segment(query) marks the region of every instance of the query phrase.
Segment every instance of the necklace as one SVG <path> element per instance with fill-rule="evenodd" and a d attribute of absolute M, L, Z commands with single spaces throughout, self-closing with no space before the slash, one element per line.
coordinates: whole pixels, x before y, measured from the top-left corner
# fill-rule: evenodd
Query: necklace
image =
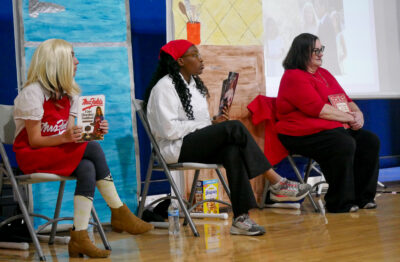
<path fill-rule="evenodd" d="M 326 87 L 329 87 L 329 84 L 326 79 L 322 76 L 320 72 L 318 70 L 318 74 L 321 79 L 320 79 L 313 74 L 312 75 L 316 80 L 326 85 Z"/>

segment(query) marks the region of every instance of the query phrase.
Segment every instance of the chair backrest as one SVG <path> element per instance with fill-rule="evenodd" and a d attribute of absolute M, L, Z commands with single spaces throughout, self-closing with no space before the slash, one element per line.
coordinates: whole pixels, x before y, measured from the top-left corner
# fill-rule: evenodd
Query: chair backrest
<path fill-rule="evenodd" d="M 14 139 L 15 128 L 15 124 L 13 118 L 13 106 L 7 105 L 0 105 L 0 142 L 6 144 L 12 144 Z"/>
<path fill-rule="evenodd" d="M 288 155 L 289 153 L 285 147 L 283 146 L 278 137 L 278 134 L 275 127 L 276 119 L 276 98 L 269 97 L 258 95 L 247 107 L 251 113 L 252 121 L 253 124 L 256 125 L 264 121 L 265 121 L 265 130 L 264 153 L 272 165 L 274 165 L 278 163 Z"/>
<path fill-rule="evenodd" d="M 258 95 L 255 99 L 251 101 L 249 105 L 247 106 L 248 110 L 252 113 L 252 121 L 254 125 L 256 125 L 263 121 L 267 120 L 271 122 L 273 125 L 277 121 L 276 112 L 276 98 L 272 97 L 262 96 L 264 95 Z"/>
<path fill-rule="evenodd" d="M 143 108 L 144 104 L 143 100 L 136 99 L 135 98 L 134 103 L 135 110 L 139 117 L 147 135 L 149 138 L 151 143 L 152 151 L 157 154 L 156 155 L 157 159 L 165 163 L 166 163 L 164 159 L 161 154 L 160 150 L 156 141 L 151 131 L 146 114 Z"/>

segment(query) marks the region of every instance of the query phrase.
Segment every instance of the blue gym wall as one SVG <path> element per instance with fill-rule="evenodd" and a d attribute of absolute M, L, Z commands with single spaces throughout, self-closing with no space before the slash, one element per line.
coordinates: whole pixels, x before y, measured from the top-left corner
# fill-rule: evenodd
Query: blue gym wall
<path fill-rule="evenodd" d="M 142 99 L 146 87 L 156 66 L 157 62 L 159 49 L 166 41 L 165 6 L 165 0 L 148 0 L 144 1 L 134 0 L 130 0 L 131 27 L 132 40 L 134 71 L 135 92 L 136 98 Z M 400 99 L 372 99 L 370 100 L 356 100 L 356 102 L 364 113 L 365 117 L 365 128 L 374 132 L 381 138 L 381 168 L 387 168 L 400 166 L 400 122 L 396 120 L 400 113 Z M 2 1 L 2 7 L 0 10 L 0 48 L 1 52 L 0 75 L 0 104 L 13 104 L 13 101 L 17 94 L 17 83 L 14 42 L 14 33 L 12 17 L 12 1 Z M 147 139 L 142 128 L 139 123 L 138 129 L 140 149 L 140 154 L 141 176 L 144 177 L 147 168 L 148 156 L 150 152 Z M 379 177 L 384 181 L 396 179 L 400 181 L 400 175 L 394 175 L 389 178 Z M 169 187 L 165 186 L 154 190 L 168 193 Z M 16 161 L 12 159 L 14 166 Z"/>
<path fill-rule="evenodd" d="M 156 68 L 158 59 L 159 51 L 162 45 L 166 44 L 166 11 L 165 0 L 150 0 L 144 1 L 130 0 L 131 25 L 132 41 L 132 47 L 135 51 L 133 55 L 134 69 L 135 95 L 137 99 L 143 99 L 145 90 Z M 144 181 L 146 174 L 150 153 L 149 141 L 141 124 L 138 118 L 137 127 L 139 139 L 140 153 L 140 167 L 142 181 Z M 149 189 L 149 194 L 162 194 L 170 192 L 169 182 L 162 182 L 160 183 L 153 183 Z M 166 177 L 162 172 L 153 172 L 153 179 L 161 179 Z"/>
<path fill-rule="evenodd" d="M 0 59 L 0 104 L 4 104 L 11 105 L 18 92 L 17 89 L 17 84 L 16 61 L 15 57 L 14 34 L 13 22 L 12 1 L 5 1 L 2 4 L 2 8 L 0 8 L 0 48 L 1 52 Z M 15 165 L 15 158 L 13 154 L 9 154 L 10 161 Z M 6 145 L 6 150 L 11 153 L 11 147 Z"/>

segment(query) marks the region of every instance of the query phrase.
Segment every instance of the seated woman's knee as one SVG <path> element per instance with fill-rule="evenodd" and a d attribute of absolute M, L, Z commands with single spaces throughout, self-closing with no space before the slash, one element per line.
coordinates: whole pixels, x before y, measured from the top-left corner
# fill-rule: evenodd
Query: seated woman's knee
<path fill-rule="evenodd" d="M 353 138 L 349 135 L 342 135 L 344 136 L 339 136 L 335 138 L 334 139 L 332 142 L 332 150 L 333 154 L 335 152 L 342 154 L 340 155 L 354 155 L 356 150 L 356 142 L 354 138 Z"/>
<path fill-rule="evenodd" d="M 222 123 L 225 124 L 225 129 L 227 133 L 228 134 L 235 137 L 237 140 L 237 142 L 245 142 L 248 136 L 250 135 L 248 129 L 244 126 L 242 122 L 238 120 L 233 120 L 229 121 L 226 121 Z"/>
<path fill-rule="evenodd" d="M 93 197 L 94 196 L 96 181 L 96 173 L 94 164 L 90 160 L 84 159 L 82 159 L 77 168 L 74 172 L 73 175 L 77 177 L 77 182 L 75 190 L 75 195 L 80 195 L 89 197 Z"/>
<path fill-rule="evenodd" d="M 87 146 L 88 150 L 99 151 L 97 150 L 102 150 L 101 146 L 100 145 L 97 141 L 92 141 L 88 142 Z"/>
<path fill-rule="evenodd" d="M 93 162 L 87 159 L 82 159 L 74 173 L 78 181 L 82 181 L 86 184 L 95 184 L 96 182 L 96 170 Z"/>
<path fill-rule="evenodd" d="M 223 159 L 223 163 L 224 167 L 227 166 L 231 166 L 228 164 L 237 161 L 240 156 L 240 149 L 238 146 L 234 145 L 230 145 L 225 147 L 221 150 L 221 154 Z"/>
<path fill-rule="evenodd" d="M 229 120 L 231 121 L 226 121 L 219 123 L 222 125 L 232 127 L 238 126 L 242 126 L 244 127 L 242 123 L 238 120 Z"/>
<path fill-rule="evenodd" d="M 371 132 L 368 131 L 366 134 L 368 143 L 368 147 L 373 151 L 379 151 L 380 147 L 380 141 L 379 137 L 375 134 Z"/>
<path fill-rule="evenodd" d="M 247 132 L 247 129 L 243 124 L 241 121 L 237 120 L 229 120 L 231 121 L 227 121 L 223 122 L 226 126 L 234 130 L 236 129 L 241 130 L 246 130 Z"/>

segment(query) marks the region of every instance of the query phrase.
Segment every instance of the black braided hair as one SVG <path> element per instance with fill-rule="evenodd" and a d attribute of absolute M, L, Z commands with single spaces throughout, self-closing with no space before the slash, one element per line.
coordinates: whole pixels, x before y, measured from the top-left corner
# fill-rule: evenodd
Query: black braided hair
<path fill-rule="evenodd" d="M 161 51 L 160 56 L 159 62 L 156 70 L 145 92 L 144 103 L 146 109 L 151 92 L 153 88 L 161 78 L 168 74 L 171 78 L 176 90 L 184 109 L 189 120 L 194 120 L 193 112 L 191 102 L 191 95 L 187 87 L 179 73 L 180 71 L 180 67 L 177 61 L 175 61 L 173 57 L 165 52 Z M 209 93 L 207 88 L 199 76 L 193 75 L 194 80 L 196 83 L 196 87 L 199 91 L 204 97 L 209 97 Z"/>

